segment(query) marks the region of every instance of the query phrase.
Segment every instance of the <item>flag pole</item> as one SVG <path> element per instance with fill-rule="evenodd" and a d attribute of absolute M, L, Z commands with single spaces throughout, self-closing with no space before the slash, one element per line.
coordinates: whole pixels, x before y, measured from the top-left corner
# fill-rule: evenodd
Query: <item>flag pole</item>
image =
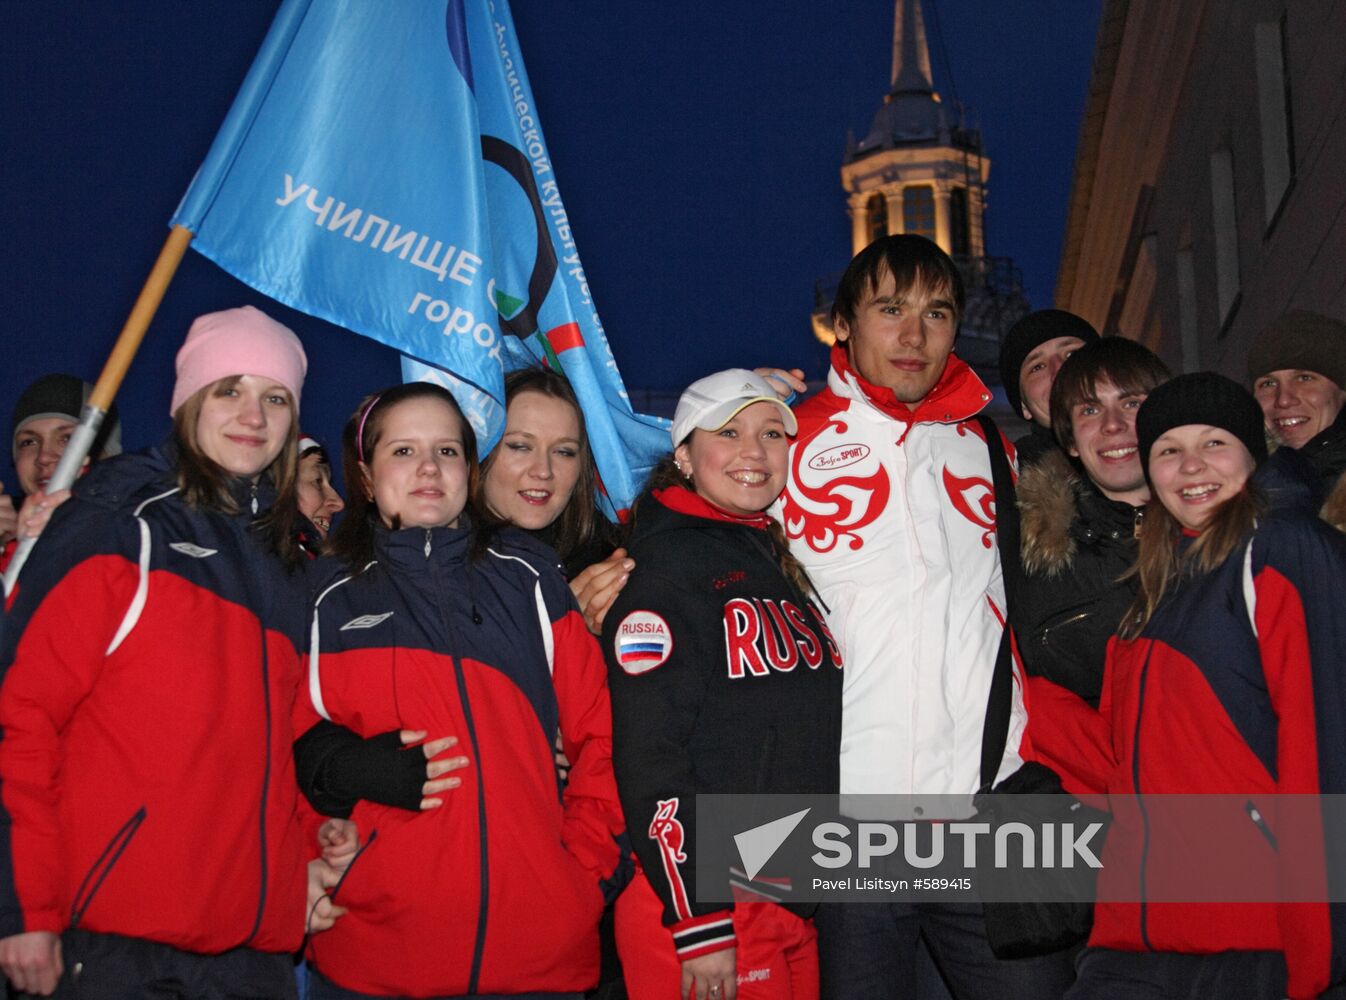
<path fill-rule="evenodd" d="M 170 283 L 193 237 L 193 232 L 180 225 L 174 225 L 158 256 L 110 354 L 83 410 L 79 424 L 73 433 L 47 487 L 47 493 L 67 489 L 73 484 L 97 436 L 105 417 Z M 36 540 L 30 537 L 21 539 L 4 574 L 4 593 L 8 596 Z"/>

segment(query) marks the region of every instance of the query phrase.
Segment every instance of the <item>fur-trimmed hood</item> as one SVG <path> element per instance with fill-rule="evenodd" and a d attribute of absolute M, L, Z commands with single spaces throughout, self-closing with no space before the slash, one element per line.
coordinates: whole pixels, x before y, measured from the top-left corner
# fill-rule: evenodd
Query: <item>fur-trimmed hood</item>
<path fill-rule="evenodd" d="M 1063 452 L 1055 450 L 1046 453 L 1020 475 L 1016 488 L 1021 524 L 1021 555 L 1025 572 L 1031 576 L 1056 576 L 1070 568 L 1077 550 L 1077 544 L 1069 528 L 1078 515 L 1078 495 L 1083 484 L 1082 478 Z"/>
<path fill-rule="evenodd" d="M 1118 546 L 1126 547 L 1134 537 L 1141 511 L 1127 503 L 1110 499 L 1097 490 L 1063 452 L 1055 451 L 1024 472 L 1018 482 L 1017 493 L 1021 514 L 1021 555 L 1025 571 L 1030 576 L 1053 578 L 1075 571 L 1076 558 L 1082 548 L 1110 564 L 1117 558 Z M 1128 551 L 1122 557 L 1122 568 L 1129 564 L 1135 555 Z"/>

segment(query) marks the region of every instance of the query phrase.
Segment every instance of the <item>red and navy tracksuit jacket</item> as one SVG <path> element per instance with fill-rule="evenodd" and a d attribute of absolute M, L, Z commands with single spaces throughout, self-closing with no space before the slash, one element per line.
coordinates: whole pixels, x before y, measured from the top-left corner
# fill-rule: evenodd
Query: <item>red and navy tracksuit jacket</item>
<path fill-rule="evenodd" d="M 1304 509 L 1279 509 L 1261 517 L 1253 537 L 1213 572 L 1180 581 L 1135 641 L 1111 640 L 1099 712 L 1111 735 L 1106 784 L 1114 809 L 1099 881 L 1100 896 L 1140 901 L 1097 903 L 1090 945 L 1132 951 L 1210 953 L 1228 950 L 1284 950 L 1291 997 L 1310 997 L 1346 979 L 1346 904 L 1301 902 L 1158 902 L 1149 898 L 1218 864 L 1221 857 L 1241 857 L 1239 869 L 1222 873 L 1232 891 L 1254 879 L 1265 888 L 1311 877 L 1320 892 L 1324 876 L 1339 898 L 1346 871 L 1324 871 L 1323 843 L 1341 844 L 1346 832 L 1325 815 L 1310 833 L 1289 844 L 1277 826 L 1277 795 L 1346 793 L 1346 547 L 1346 540 Z M 1222 813 L 1195 833 L 1173 821 L 1176 814 L 1148 795 L 1219 793 Z M 1265 465 L 1256 480 L 1261 486 L 1276 474 Z"/>
<path fill-rule="evenodd" d="M 75 486 L 74 497 L 56 511 L 20 578 L 11 602 L 0 665 L 4 669 L 0 706 L 0 935 L 75 928 L 147 939 L 203 954 L 244 946 L 270 952 L 293 951 L 302 943 L 305 914 L 305 861 L 317 853 L 292 766 L 291 712 L 303 678 L 297 643 L 304 627 L 305 587 L 268 553 L 252 522 L 270 501 L 270 485 L 237 484 L 242 513 L 232 516 L 190 509 L 180 498 L 168 449 L 100 462 Z"/>
<path fill-rule="evenodd" d="M 599 967 L 598 925 L 610 879 L 622 868 L 622 822 L 611 765 L 611 716 L 601 657 L 550 550 L 511 528 L 497 534 L 484 555 L 470 559 L 468 529 L 376 529 L 375 560 L 357 575 L 344 574 L 318 591 L 313 612 L 308 693 L 297 715 L 296 732 L 304 732 L 323 717 L 366 738 L 400 729 L 426 730 L 430 740 L 455 735 L 459 742 L 445 756 L 466 755 L 469 766 L 453 772 L 463 783 L 441 794 L 443 807 L 419 812 L 361 800 L 352 812 L 363 844 L 334 897 L 347 911 L 333 929 L 311 939 L 310 958 L 322 974 L 345 988 L 364 993 L 425 996 L 580 991 L 597 983 Z M 558 730 L 572 769 L 562 791 L 553 758 Z"/>
<path fill-rule="evenodd" d="M 735 946 L 731 906 L 696 900 L 696 794 L 763 793 L 835 794 L 837 790 L 843 662 L 819 609 L 783 575 L 762 517 L 735 521 L 686 489 L 672 488 L 641 500 L 628 546 L 637 568 L 606 616 L 603 637 L 613 701 L 614 757 L 619 787 L 637 858 L 664 907 L 663 922 L 671 931 L 680 960 Z M 714 877 L 765 896 L 762 885 L 725 870 Z M 795 904 L 789 907 L 806 916 L 813 907 Z"/>

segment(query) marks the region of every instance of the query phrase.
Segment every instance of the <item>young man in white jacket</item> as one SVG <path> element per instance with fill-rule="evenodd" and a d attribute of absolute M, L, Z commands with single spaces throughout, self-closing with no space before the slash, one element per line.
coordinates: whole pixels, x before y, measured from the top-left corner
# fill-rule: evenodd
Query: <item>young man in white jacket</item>
<path fill-rule="evenodd" d="M 827 389 L 796 409 L 800 432 L 791 450 L 788 484 L 774 512 L 783 522 L 792 547 L 828 606 L 828 620 L 845 658 L 840 774 L 842 795 L 971 795 L 981 786 L 982 741 L 991 683 L 1006 617 L 1006 592 L 996 541 L 995 493 L 986 433 L 974 417 L 992 399 L 988 388 L 952 351 L 965 296 L 955 264 L 936 244 L 916 235 L 883 237 L 856 256 L 842 277 L 832 310 L 836 334 Z M 1061 996 L 1071 978 L 1065 955 L 1001 962 L 991 954 L 979 903 L 824 903 L 818 914 L 823 996 L 856 1000 L 913 996 L 917 940 L 923 936 L 955 999 Z M 1016 673 L 1005 744 L 994 779 L 1000 781 L 1018 769 L 1026 716 Z M 992 446 L 1012 451 L 997 432 Z"/>

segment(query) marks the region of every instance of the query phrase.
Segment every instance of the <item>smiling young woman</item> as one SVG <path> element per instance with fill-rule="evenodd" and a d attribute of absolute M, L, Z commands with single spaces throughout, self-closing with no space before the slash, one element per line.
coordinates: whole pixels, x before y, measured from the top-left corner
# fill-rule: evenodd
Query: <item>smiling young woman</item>
<path fill-rule="evenodd" d="M 139 994 L 161 981 L 208 982 L 225 992 L 277 998 L 293 997 L 292 954 L 304 937 L 306 919 L 305 862 L 317 853 L 300 820 L 289 714 L 302 677 L 298 650 L 305 632 L 305 593 L 294 547 L 296 419 L 307 359 L 295 334 L 253 308 L 202 315 L 193 325 L 177 358 L 172 434 L 163 447 L 95 464 L 56 513 L 21 576 L 0 652 L 0 777 L 8 825 L 3 867 L 14 874 L 0 907 L 17 918 L 0 944 L 0 964 L 18 990 L 49 994 L 66 969 L 62 990 L 111 988 Z"/>
<path fill-rule="evenodd" d="M 500 442 L 482 464 L 477 503 L 489 518 L 521 528 L 555 549 L 569 577 L 573 579 L 586 568 L 608 557 L 615 546 L 614 532 L 596 507 L 597 474 L 579 403 L 564 376 L 546 369 L 526 368 L 511 373 L 505 377 L 506 425 Z"/>
<path fill-rule="evenodd" d="M 475 436 L 452 396 L 439 386 L 411 382 L 366 398 L 348 419 L 343 438 L 343 470 L 351 498 L 330 543 L 340 564 L 319 592 L 312 613 L 308 693 L 296 704 L 296 758 L 302 788 L 318 811 L 354 819 L 364 843 L 336 899 L 345 912 L 335 930 L 311 943 L 311 997 L 577 994 L 599 978 L 598 921 L 607 893 L 622 888 L 622 824 L 611 766 L 611 719 L 601 657 L 549 549 L 511 527 L 482 532 L 470 502 L 478 476 Z M 552 753 L 558 740 L 572 766 L 563 792 Z"/>
<path fill-rule="evenodd" d="M 696 870 L 696 798 L 699 793 L 828 793 L 837 791 L 842 662 L 802 569 L 788 553 L 782 529 L 765 512 L 784 487 L 790 436 L 796 432 L 796 420 L 765 378 L 733 368 L 704 378 L 686 389 L 679 402 L 672 429 L 674 453 L 656 468 L 636 509 L 629 547 L 637 565 L 607 616 L 603 633 L 614 712 L 614 758 L 622 800 L 642 872 L 616 905 L 616 935 L 632 1000 L 687 996 L 725 1000 L 755 997 L 817 998 L 818 970 L 813 925 L 788 907 L 735 887 L 733 904 L 700 901 L 690 889 L 715 882 L 729 895 L 731 872 Z"/>
<path fill-rule="evenodd" d="M 1267 459 L 1260 407 L 1248 392 L 1222 375 L 1202 373 L 1179 377 L 1151 391 L 1136 419 L 1138 445 L 1153 494 L 1140 536 L 1137 600 L 1109 649 L 1099 713 L 1105 734 L 1101 781 L 1090 786 L 1085 767 L 1077 777 L 1082 788 L 1110 793 L 1118 807 L 1106 841 L 1093 929 L 1071 997 L 1309 997 L 1339 985 L 1346 945 L 1325 902 L 1278 902 L 1274 899 L 1329 899 L 1325 883 L 1306 896 L 1260 896 L 1261 902 L 1231 903 L 1175 886 L 1186 873 L 1206 872 L 1225 885 L 1244 884 L 1250 873 L 1264 873 L 1277 885 L 1323 876 L 1323 844 L 1338 844 L 1346 834 L 1331 816 L 1316 817 L 1313 826 L 1278 824 L 1277 796 L 1346 793 L 1346 738 L 1331 707 L 1346 697 L 1340 659 L 1346 636 L 1339 596 L 1346 585 L 1346 540 L 1313 515 L 1311 466 L 1289 448 Z M 1156 793 L 1211 796 L 1202 831 L 1175 824 Z M 1168 982 L 1163 993 L 1148 984 Z"/>

